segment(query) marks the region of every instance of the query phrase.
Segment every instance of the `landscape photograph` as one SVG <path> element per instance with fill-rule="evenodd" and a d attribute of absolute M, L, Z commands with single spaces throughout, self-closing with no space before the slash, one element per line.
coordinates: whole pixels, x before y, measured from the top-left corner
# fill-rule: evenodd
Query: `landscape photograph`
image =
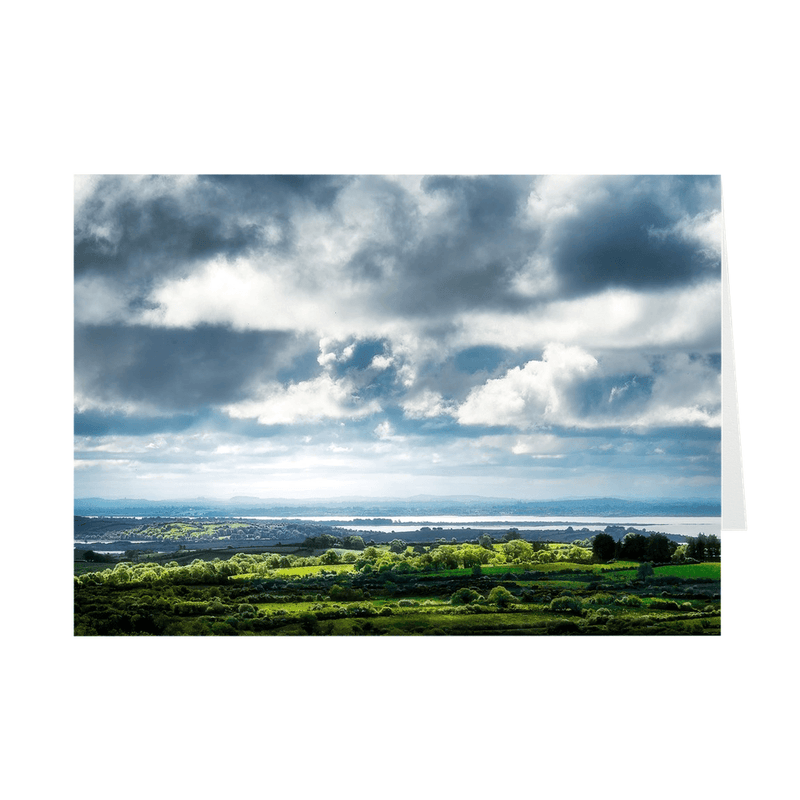
<path fill-rule="evenodd" d="M 74 186 L 74 637 L 719 636 L 721 632 L 722 200 L 718 175 L 168 175 L 76 175 Z"/>

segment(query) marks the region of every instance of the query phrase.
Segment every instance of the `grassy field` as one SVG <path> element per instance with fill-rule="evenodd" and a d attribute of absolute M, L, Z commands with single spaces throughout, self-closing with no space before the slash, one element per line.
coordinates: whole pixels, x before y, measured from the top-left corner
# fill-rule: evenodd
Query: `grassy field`
<path fill-rule="evenodd" d="M 298 565 L 277 567 L 278 560 L 291 564 L 290 556 L 243 553 L 224 558 L 193 559 L 190 564 L 169 566 L 152 562 L 75 564 L 75 635 L 509 635 L 720 635 L 720 562 L 669 565 L 655 568 L 652 578 L 639 580 L 638 563 L 590 564 L 560 561 L 547 564 L 497 564 L 480 569 L 423 570 L 394 556 L 389 564 L 386 555 L 365 554 L 371 569 L 357 570 L 354 564 L 306 565 L 309 556 L 297 556 Z"/>
<path fill-rule="evenodd" d="M 680 564 L 654 567 L 654 575 L 658 577 L 670 576 L 685 579 L 706 579 L 718 581 L 721 579 L 721 562 L 705 562 L 698 564 Z M 633 569 L 612 573 L 604 577 L 604 580 L 629 581 L 636 578 L 637 570 Z"/>
<path fill-rule="evenodd" d="M 354 568 L 353 564 L 334 564 L 336 565 L 314 566 L 307 566 L 283 568 L 275 570 L 276 577 L 292 577 L 296 576 L 303 577 L 326 572 L 330 572 L 339 574 L 344 573 L 353 572 Z"/>
<path fill-rule="evenodd" d="M 354 564 L 336 564 L 334 565 L 321 565 L 278 568 L 270 571 L 270 575 L 279 578 L 306 577 L 317 575 L 323 575 L 327 573 L 337 574 L 354 572 Z M 232 576 L 232 580 L 241 581 L 256 580 L 265 576 L 255 573 L 246 573 Z"/>

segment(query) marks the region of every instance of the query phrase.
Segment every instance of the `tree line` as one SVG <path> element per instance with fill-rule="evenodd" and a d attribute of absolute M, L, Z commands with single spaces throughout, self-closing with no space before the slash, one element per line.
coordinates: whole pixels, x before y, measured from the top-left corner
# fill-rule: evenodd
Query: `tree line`
<path fill-rule="evenodd" d="M 700 534 L 696 537 L 690 537 L 686 544 L 679 545 L 660 532 L 646 535 L 640 532 L 629 532 L 622 538 L 616 539 L 608 533 L 603 532 L 595 535 L 592 541 L 592 552 L 596 560 L 604 563 L 613 559 L 655 563 L 678 562 L 689 560 L 701 561 L 707 559 L 718 559 L 721 555 L 721 542 L 717 536 Z"/>

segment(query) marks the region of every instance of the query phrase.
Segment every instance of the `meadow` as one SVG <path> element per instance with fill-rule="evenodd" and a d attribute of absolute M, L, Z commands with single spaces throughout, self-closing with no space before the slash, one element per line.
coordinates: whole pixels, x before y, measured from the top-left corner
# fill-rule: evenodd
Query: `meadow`
<path fill-rule="evenodd" d="M 721 631 L 720 561 L 689 558 L 676 546 L 667 564 L 614 558 L 601 561 L 591 547 L 555 545 L 527 542 L 518 538 L 500 542 L 403 546 L 401 542 L 361 548 L 300 549 L 295 554 L 235 553 L 226 558 L 196 559 L 189 564 L 123 561 L 93 571 L 75 570 L 75 635 L 625 635 L 716 635 Z"/>

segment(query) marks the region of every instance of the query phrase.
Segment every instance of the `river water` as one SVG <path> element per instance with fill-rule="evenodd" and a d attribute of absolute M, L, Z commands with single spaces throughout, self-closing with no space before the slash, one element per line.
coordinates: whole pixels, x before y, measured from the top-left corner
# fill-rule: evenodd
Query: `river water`
<path fill-rule="evenodd" d="M 578 531 L 586 527 L 590 532 L 603 531 L 608 525 L 618 525 L 682 536 L 696 536 L 701 534 L 721 536 L 721 517 L 636 516 L 628 517 L 557 517 L 500 515 L 472 516 L 391 516 L 392 523 L 387 525 L 347 524 L 353 516 L 329 516 L 298 516 L 290 519 L 306 522 L 326 522 L 355 531 L 373 531 L 386 533 L 416 531 L 423 527 L 440 527 L 444 530 L 470 528 L 515 527 L 518 531 L 547 529 L 554 530 L 566 530 L 569 526 Z M 285 517 L 274 517 L 256 516 L 242 519 L 273 520 L 287 519 Z"/>

